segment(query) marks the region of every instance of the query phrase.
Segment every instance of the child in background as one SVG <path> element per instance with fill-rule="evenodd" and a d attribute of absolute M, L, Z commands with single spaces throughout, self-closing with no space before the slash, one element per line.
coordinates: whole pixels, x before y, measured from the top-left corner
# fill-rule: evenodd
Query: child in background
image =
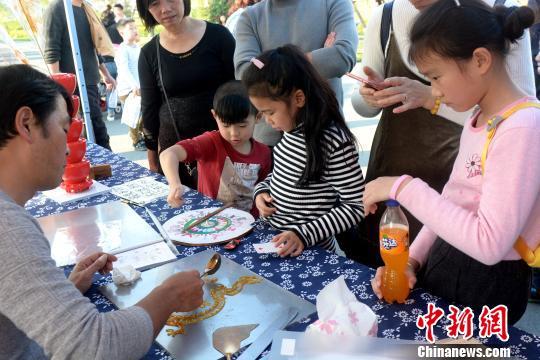
<path fill-rule="evenodd" d="M 284 231 L 273 238 L 274 245 L 282 247 L 277 253 L 281 256 L 298 256 L 306 248 L 318 244 L 331 251 L 338 250 L 334 235 L 344 232 L 360 222 L 363 215 L 362 197 L 364 182 L 354 137 L 346 124 L 333 91 L 298 48 L 288 45 L 264 53 L 253 59 L 243 75 L 243 81 L 248 90 L 250 100 L 273 128 L 284 132 L 284 136 L 274 148 L 274 167 L 272 173 L 255 188 L 255 203 L 260 213 L 274 227 Z"/>
<path fill-rule="evenodd" d="M 409 256 L 409 285 L 414 286 L 417 272 L 420 285 L 446 300 L 471 307 L 479 316 L 483 305 L 493 307 L 502 304 L 508 307 L 508 322 L 512 324 L 519 320 L 526 308 L 531 277 L 531 270 L 512 247 L 521 234 L 530 249 L 537 249 L 540 239 L 540 111 L 536 98 L 529 97 L 515 85 L 506 70 L 504 61 L 510 42 L 515 42 L 533 22 L 533 12 L 527 7 L 511 8 L 499 7 L 491 8 L 479 0 L 440 0 L 421 13 L 412 28 L 409 57 L 431 81 L 433 94 L 457 111 L 465 111 L 477 104 L 479 108 L 464 125 L 459 152 L 450 177 L 441 195 L 420 179 L 408 176 L 379 178 L 367 184 L 364 199 L 366 214 L 371 213 L 376 209 L 376 203 L 390 198 L 397 200 L 425 225 L 411 246 Z M 375 293 L 379 296 L 383 268 L 379 268 L 372 284 Z M 487 132 L 498 125 L 494 137 L 487 144 Z"/>
<path fill-rule="evenodd" d="M 163 151 L 160 155 L 160 159 L 170 190 L 167 200 L 172 207 L 179 207 L 182 203 L 183 188 L 178 173 L 179 162 L 185 162 L 198 161 L 198 191 L 212 198 L 218 199 L 224 203 L 233 203 L 235 207 L 258 215 L 253 203 L 253 191 L 256 183 L 266 178 L 271 169 L 271 153 L 267 146 L 256 141 L 252 137 L 256 119 L 256 110 L 250 102 L 246 90 L 240 81 L 229 81 L 218 88 L 214 97 L 212 113 L 218 125 L 218 131 L 207 132 L 192 139 L 180 141 L 175 145 Z"/>
<path fill-rule="evenodd" d="M 117 66 L 118 75 L 117 80 L 117 89 L 119 98 L 123 104 L 131 92 L 135 96 L 140 97 L 140 86 L 138 70 L 138 62 L 140 51 L 140 47 L 136 44 L 139 40 L 139 35 L 137 27 L 133 19 L 123 19 L 118 22 L 116 26 L 124 41 L 119 46 L 116 51 L 115 61 Z M 146 149 L 143 138 L 142 129 L 142 122 L 140 117 L 135 128 L 130 128 L 129 133 L 134 149 L 140 151 L 145 151 Z"/>

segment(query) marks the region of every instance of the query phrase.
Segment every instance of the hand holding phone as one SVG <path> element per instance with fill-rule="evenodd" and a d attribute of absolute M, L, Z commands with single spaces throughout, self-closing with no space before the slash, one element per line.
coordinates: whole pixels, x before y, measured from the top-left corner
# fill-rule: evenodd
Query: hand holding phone
<path fill-rule="evenodd" d="M 384 83 L 380 82 L 375 82 L 349 72 L 348 72 L 344 75 L 346 75 L 356 80 L 361 82 L 369 87 L 370 87 L 376 90 L 382 90 L 387 87 Z"/>

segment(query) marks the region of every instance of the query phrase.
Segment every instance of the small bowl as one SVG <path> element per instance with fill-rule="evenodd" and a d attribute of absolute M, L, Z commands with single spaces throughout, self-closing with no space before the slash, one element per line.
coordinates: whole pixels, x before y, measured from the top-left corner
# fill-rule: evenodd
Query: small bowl
<path fill-rule="evenodd" d="M 67 163 L 68 164 L 72 164 L 80 162 L 84 157 L 86 152 L 86 140 L 82 138 L 81 138 L 76 141 L 67 143 L 67 146 L 69 150 L 69 154 L 66 159 Z"/>
<path fill-rule="evenodd" d="M 76 83 L 76 78 L 75 74 L 67 73 L 56 73 L 51 75 L 51 78 L 65 88 L 69 95 L 73 94 L 75 90 L 77 82 Z"/>
<path fill-rule="evenodd" d="M 71 114 L 70 115 L 73 119 L 78 113 L 78 112 L 80 104 L 80 98 L 76 95 L 72 95 L 71 97 L 72 105 L 73 109 Z"/>
<path fill-rule="evenodd" d="M 72 121 L 69 129 L 67 135 L 67 141 L 68 143 L 77 141 L 79 139 L 82 132 L 83 126 L 84 125 L 82 120 L 78 118 L 72 118 Z"/>
<path fill-rule="evenodd" d="M 83 182 L 88 178 L 90 171 L 90 164 L 88 160 L 84 159 L 85 160 L 72 164 L 67 164 L 64 171 L 62 178 L 65 183 L 71 184 Z"/>

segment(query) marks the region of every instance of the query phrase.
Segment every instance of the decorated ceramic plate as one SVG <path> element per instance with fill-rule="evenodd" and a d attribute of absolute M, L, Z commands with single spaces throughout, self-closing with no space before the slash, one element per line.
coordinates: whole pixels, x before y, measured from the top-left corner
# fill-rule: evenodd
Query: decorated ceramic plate
<path fill-rule="evenodd" d="M 207 220 L 196 226 L 188 230 L 184 229 L 209 213 L 218 209 L 217 207 L 189 211 L 175 216 L 167 221 L 163 226 L 168 235 L 174 241 L 186 245 L 200 246 L 201 245 L 210 245 L 223 243 L 242 236 L 249 232 L 252 228 L 252 224 L 255 220 L 251 214 L 245 211 L 233 208 L 228 208 L 211 217 Z"/>

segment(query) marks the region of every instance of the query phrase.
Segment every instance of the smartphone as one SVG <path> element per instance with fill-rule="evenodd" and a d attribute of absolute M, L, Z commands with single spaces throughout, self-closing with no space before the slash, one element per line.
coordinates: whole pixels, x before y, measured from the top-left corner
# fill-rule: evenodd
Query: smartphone
<path fill-rule="evenodd" d="M 386 85 L 382 83 L 378 83 L 367 79 L 357 75 L 347 72 L 348 73 L 344 74 L 356 80 L 361 82 L 366 85 L 376 90 L 382 90 L 387 87 Z"/>

